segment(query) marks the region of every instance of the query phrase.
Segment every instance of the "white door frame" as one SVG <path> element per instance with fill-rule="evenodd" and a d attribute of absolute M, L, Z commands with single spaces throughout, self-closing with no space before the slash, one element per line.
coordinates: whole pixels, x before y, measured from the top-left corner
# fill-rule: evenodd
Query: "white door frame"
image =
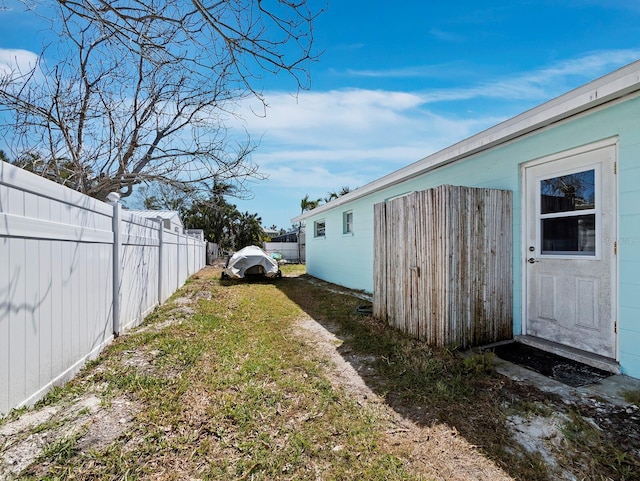
<path fill-rule="evenodd" d="M 527 239 L 527 223 L 528 217 L 527 204 L 526 168 L 571 157 L 592 151 L 610 147 L 614 147 L 614 162 L 617 167 L 618 160 L 618 137 L 616 136 L 575 148 L 535 159 L 520 164 L 521 236 L 521 254 L 520 258 L 521 266 L 521 335 L 527 335 L 528 313 L 528 270 L 525 264 L 530 256 Z M 617 320 L 619 309 L 619 262 L 617 253 L 614 258 L 614 273 L 611 280 L 611 285 L 614 292 L 611 299 L 612 313 L 612 319 L 615 324 L 615 360 L 619 361 L 618 325 Z M 605 238 L 601 240 L 601 248 L 617 249 L 617 240 L 619 236 L 619 223 L 618 216 L 619 192 L 617 174 L 613 180 L 614 185 L 613 202 L 613 208 L 615 220 L 615 230 L 613 239 Z"/>

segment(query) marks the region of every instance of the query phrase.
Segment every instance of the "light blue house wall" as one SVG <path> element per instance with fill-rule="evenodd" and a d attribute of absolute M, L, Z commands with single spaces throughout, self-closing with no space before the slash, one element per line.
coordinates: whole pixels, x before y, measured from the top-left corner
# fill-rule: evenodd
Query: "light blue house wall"
<path fill-rule="evenodd" d="M 532 160 L 607 139 L 617 140 L 618 254 L 617 304 L 618 324 L 618 357 L 621 373 L 640 378 L 640 99 L 636 94 L 625 94 L 624 98 L 619 98 L 518 136 L 496 146 L 443 165 L 435 165 L 433 170 L 417 175 L 408 175 L 394 184 L 375 189 L 359 198 L 356 190 L 348 197 L 333 202 L 303 216 L 307 226 L 307 271 L 311 275 L 343 286 L 373 292 L 373 205 L 395 196 L 447 184 L 486 188 L 507 189 L 513 191 L 513 319 L 515 336 L 522 332 L 522 294 L 524 257 L 522 243 L 522 165 Z M 343 215 L 345 211 L 353 211 L 353 234 L 343 234 Z M 314 237 L 314 223 L 321 220 L 325 221 L 325 237 Z"/>

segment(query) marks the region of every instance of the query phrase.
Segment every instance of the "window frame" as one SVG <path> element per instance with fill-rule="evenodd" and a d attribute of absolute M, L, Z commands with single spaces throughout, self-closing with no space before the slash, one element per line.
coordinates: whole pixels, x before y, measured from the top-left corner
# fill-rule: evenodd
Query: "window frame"
<path fill-rule="evenodd" d="M 343 211 L 343 235 L 353 235 L 354 233 L 353 222 L 354 217 L 353 214 L 353 210 Z"/>
<path fill-rule="evenodd" d="M 325 238 L 326 236 L 326 221 L 325 219 L 322 219 L 314 221 L 314 238 Z M 322 233 L 320 235 L 320 225 L 322 225 L 321 230 Z"/>

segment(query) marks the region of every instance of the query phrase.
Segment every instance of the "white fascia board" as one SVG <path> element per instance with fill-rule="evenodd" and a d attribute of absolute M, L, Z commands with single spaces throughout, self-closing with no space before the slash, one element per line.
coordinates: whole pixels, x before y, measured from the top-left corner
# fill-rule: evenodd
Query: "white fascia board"
<path fill-rule="evenodd" d="M 514 117 L 387 175 L 332 201 L 291 219 L 293 223 L 300 222 L 346 203 L 397 184 L 440 167 L 463 159 L 565 119 L 640 90 L 640 61 L 635 62 Z"/>

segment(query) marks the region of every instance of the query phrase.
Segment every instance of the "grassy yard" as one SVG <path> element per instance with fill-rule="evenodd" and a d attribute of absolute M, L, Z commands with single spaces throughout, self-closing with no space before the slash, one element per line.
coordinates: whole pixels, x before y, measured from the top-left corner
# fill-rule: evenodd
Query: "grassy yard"
<path fill-rule="evenodd" d="M 0 465 L 0 478 L 14 479 L 321 480 L 506 479 L 538 480 L 557 479 L 559 473 L 572 473 L 579 479 L 638 479 L 638 459 L 600 435 L 577 414 L 567 418 L 566 433 L 557 449 L 565 453 L 561 466 L 550 467 L 540 454 L 527 451 L 515 441 L 507 423 L 513 413 L 531 416 L 555 412 L 562 402 L 532 388 L 512 382 L 493 372 L 490 355 L 463 356 L 454 349 L 433 350 L 386 327 L 368 316 L 355 313 L 362 299 L 309 283 L 302 266 L 284 267 L 284 278 L 271 282 L 219 281 L 219 270 L 207 268 L 192 278 L 170 301 L 156 310 L 141 327 L 119 338 L 67 385 L 53 391 L 32 410 L 18 410 L 0 422 L 0 451 L 6 466 Z M 336 334 L 333 351 L 347 359 L 359 359 L 363 378 L 372 396 L 358 396 L 334 378 L 335 366 L 300 328 L 300 319 L 311 319 Z M 22 422 L 20 431 L 11 427 Z"/>

